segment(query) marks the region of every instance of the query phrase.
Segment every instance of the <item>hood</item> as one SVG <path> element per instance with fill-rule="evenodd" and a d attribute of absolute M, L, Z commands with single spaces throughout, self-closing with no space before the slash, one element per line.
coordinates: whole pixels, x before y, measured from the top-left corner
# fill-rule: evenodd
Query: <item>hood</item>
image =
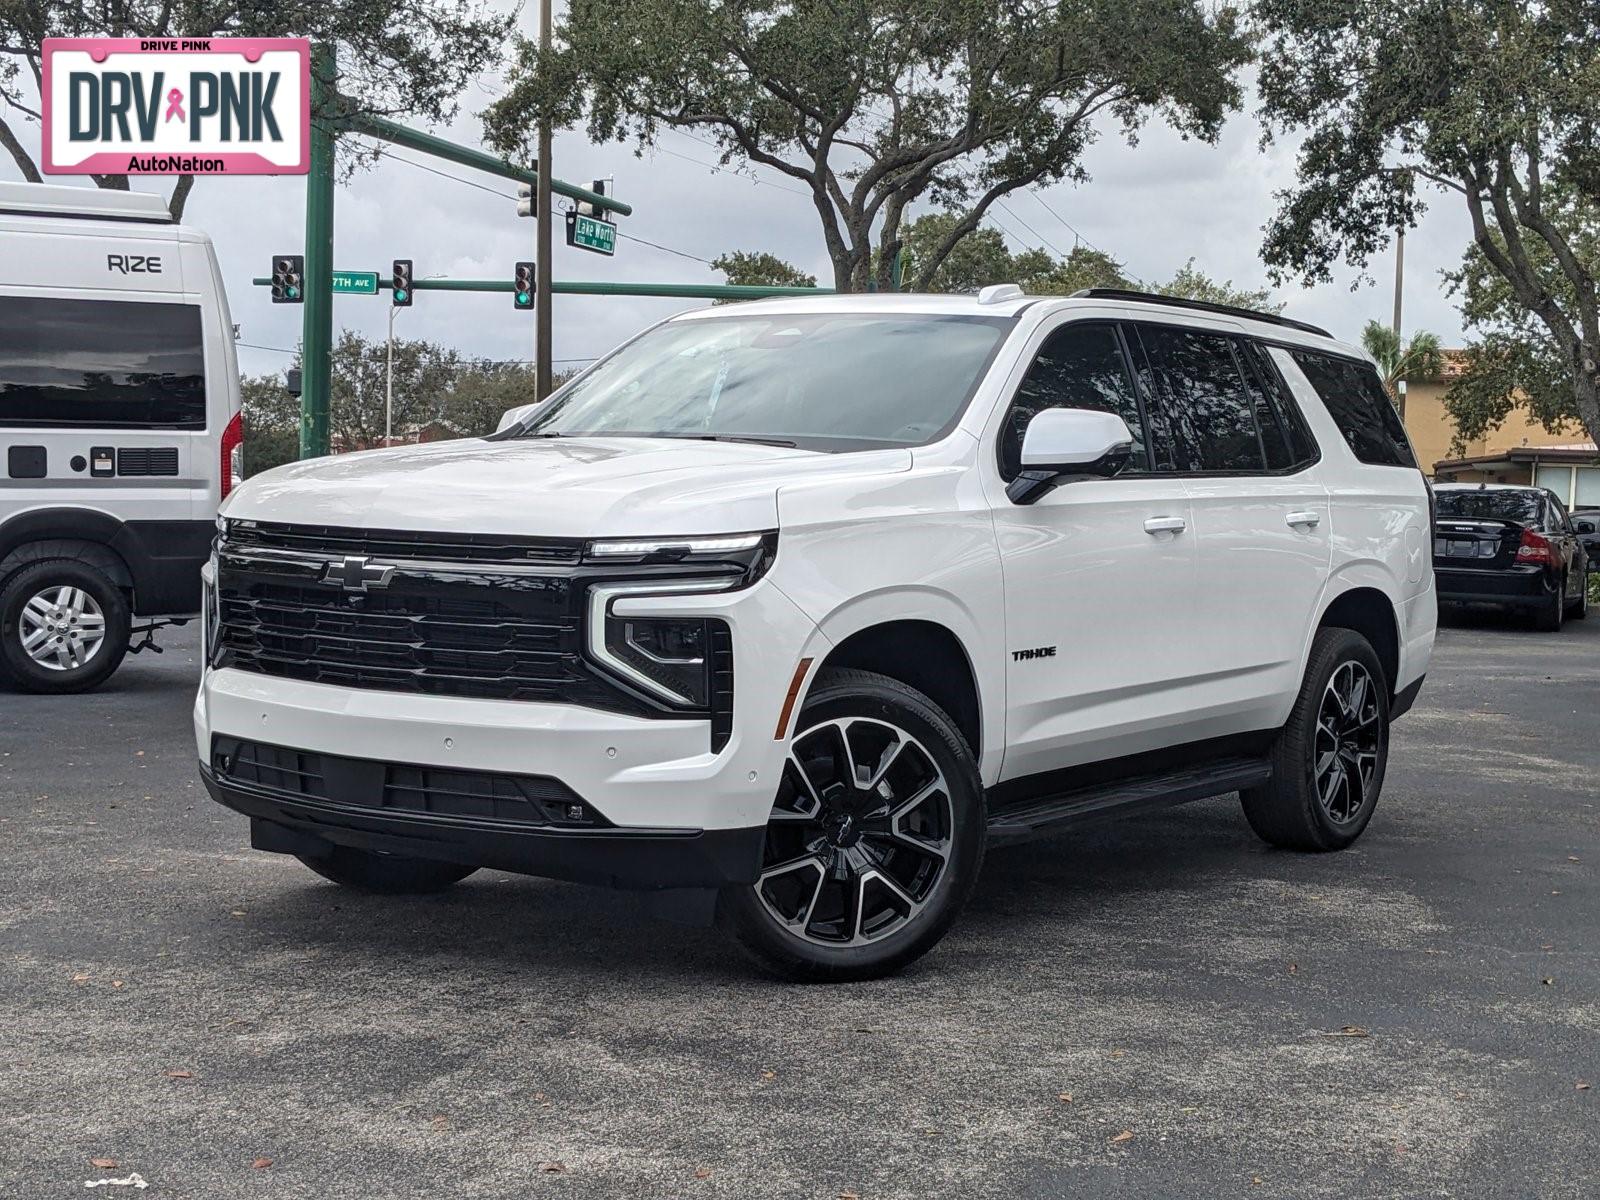
<path fill-rule="evenodd" d="M 743 532 L 778 527 L 777 489 L 787 483 L 839 474 L 880 474 L 909 470 L 911 451 L 898 449 L 835 454 L 747 443 L 628 437 L 493 440 L 471 439 L 348 454 L 285 465 L 244 482 L 221 510 L 230 518 L 359 528 L 560 537 L 655 536 Z"/>

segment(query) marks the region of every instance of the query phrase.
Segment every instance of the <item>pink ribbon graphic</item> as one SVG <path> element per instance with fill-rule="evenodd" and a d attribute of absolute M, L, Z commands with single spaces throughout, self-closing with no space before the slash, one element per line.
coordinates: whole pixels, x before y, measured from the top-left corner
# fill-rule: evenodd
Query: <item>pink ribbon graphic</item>
<path fill-rule="evenodd" d="M 181 121 L 186 120 L 185 112 L 182 106 L 183 94 L 180 89 L 174 88 L 168 94 L 169 103 L 165 117 L 163 122 L 169 122 L 175 117 Z"/>

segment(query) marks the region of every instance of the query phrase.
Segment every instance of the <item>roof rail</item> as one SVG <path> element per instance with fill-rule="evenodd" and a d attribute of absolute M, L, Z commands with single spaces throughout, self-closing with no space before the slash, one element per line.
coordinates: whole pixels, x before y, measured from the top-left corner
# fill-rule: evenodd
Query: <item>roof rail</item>
<path fill-rule="evenodd" d="M 1282 316 L 1241 307 L 1126 289 L 1091 287 L 1073 293 L 1071 298 L 1092 298 L 1149 303 L 1200 311 L 1270 323 L 1323 337 L 1333 337 L 1331 333 L 1323 328 Z"/>

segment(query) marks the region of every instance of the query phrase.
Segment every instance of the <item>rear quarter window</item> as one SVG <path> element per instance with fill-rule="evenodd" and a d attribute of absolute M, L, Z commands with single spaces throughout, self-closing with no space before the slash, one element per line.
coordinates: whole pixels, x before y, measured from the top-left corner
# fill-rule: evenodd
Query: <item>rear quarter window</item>
<path fill-rule="evenodd" d="M 1375 369 L 1369 364 L 1353 359 L 1301 349 L 1290 349 L 1290 354 L 1321 399 L 1358 460 L 1366 464 L 1415 468 L 1417 464 L 1399 416 L 1389 398 Z"/>

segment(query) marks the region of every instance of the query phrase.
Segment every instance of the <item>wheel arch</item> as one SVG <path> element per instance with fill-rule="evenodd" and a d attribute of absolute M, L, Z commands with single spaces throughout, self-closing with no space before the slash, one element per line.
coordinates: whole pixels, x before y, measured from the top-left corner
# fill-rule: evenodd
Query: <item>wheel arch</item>
<path fill-rule="evenodd" d="M 31 509 L 0 524 L 0 582 L 31 563 L 54 558 L 69 558 L 84 562 L 102 571 L 119 587 L 132 594 L 136 586 L 135 574 L 126 558 L 115 548 L 125 535 L 126 527 L 122 521 L 98 509 L 64 508 Z"/>
<path fill-rule="evenodd" d="M 1391 701 L 1396 694 L 1400 670 L 1401 636 L 1394 603 L 1387 592 L 1370 582 L 1347 581 L 1347 586 L 1325 601 L 1316 629 L 1332 627 L 1349 629 L 1362 635 L 1372 646 L 1385 672 L 1388 693 Z"/>
<path fill-rule="evenodd" d="M 823 669 L 846 666 L 887 675 L 924 693 L 949 715 L 970 745 L 986 781 L 998 766 L 1004 725 L 998 683 L 984 684 L 971 647 L 980 643 L 975 622 L 952 600 L 934 593 L 920 593 L 910 598 L 903 593 L 866 597 L 833 614 L 818 627 L 830 648 L 811 674 L 808 691 Z"/>

